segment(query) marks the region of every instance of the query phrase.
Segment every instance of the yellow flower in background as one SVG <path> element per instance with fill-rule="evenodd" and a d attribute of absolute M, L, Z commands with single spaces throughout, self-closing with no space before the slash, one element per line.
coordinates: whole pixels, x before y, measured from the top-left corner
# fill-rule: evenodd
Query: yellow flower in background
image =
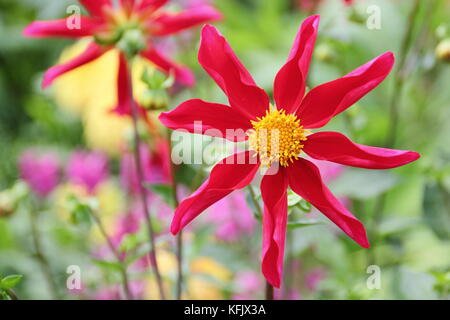
<path fill-rule="evenodd" d="M 222 292 L 218 285 L 207 279 L 203 278 L 200 276 L 191 276 L 187 282 L 187 288 L 188 292 L 187 299 L 198 300 L 221 300 L 225 298 Z"/>
<path fill-rule="evenodd" d="M 229 270 L 214 260 L 208 257 L 199 257 L 194 260 L 191 264 L 191 272 L 206 275 L 217 279 L 221 281 L 227 281 L 231 279 L 232 275 Z"/>
<path fill-rule="evenodd" d="M 53 88 L 56 102 L 62 107 L 68 110 L 82 115 L 92 101 L 96 101 L 100 105 L 110 104 L 114 105 L 116 98 L 115 93 L 118 64 L 118 52 L 111 50 L 100 58 L 93 61 L 72 71 L 65 73 L 55 80 Z M 61 55 L 58 64 L 64 63 L 72 59 L 82 53 L 86 49 L 89 42 L 88 38 L 79 41 L 65 49 Z"/>
<path fill-rule="evenodd" d="M 111 50 L 99 58 L 85 65 L 75 69 L 59 77 L 54 83 L 54 94 L 57 104 L 67 111 L 80 115 L 84 125 L 84 131 L 87 145 L 92 148 L 104 151 L 111 155 L 119 154 L 128 130 L 131 126 L 131 120 L 111 112 L 117 103 L 117 76 L 119 65 L 119 51 Z M 139 99 L 146 88 L 145 84 L 141 80 L 141 76 L 147 68 L 155 69 L 153 65 L 137 57 L 133 66 L 133 80 L 134 96 Z M 87 38 L 79 41 L 69 47 L 62 53 L 59 63 L 63 63 L 71 60 L 85 50 L 89 43 L 89 39 Z"/>
<path fill-rule="evenodd" d="M 99 206 L 98 213 L 106 232 L 110 237 L 115 234 L 119 215 L 123 214 L 125 207 L 125 201 L 122 190 L 120 188 L 117 184 L 111 181 L 105 181 L 99 185 L 96 191 L 96 196 Z M 91 238 L 94 244 L 99 244 L 105 243 L 105 239 L 96 225 L 91 232 Z"/>
<path fill-rule="evenodd" d="M 99 202 L 99 211 L 102 216 L 110 217 L 111 216 L 115 217 L 118 213 L 122 213 L 125 209 L 125 201 L 123 192 L 120 186 L 114 181 L 109 180 L 101 183 L 97 188 L 96 192 L 96 196 Z"/>
<path fill-rule="evenodd" d="M 219 300 L 225 298 L 220 285 L 231 280 L 232 276 L 231 272 L 213 259 L 206 257 L 200 257 L 193 260 L 190 265 L 190 269 L 186 274 L 187 292 L 183 293 L 183 299 L 192 299 Z M 157 257 L 159 266 L 161 273 L 164 278 L 164 285 L 165 291 L 170 299 L 174 298 L 172 290 L 175 282 L 170 279 L 176 279 L 177 263 L 176 256 L 171 252 L 164 250 L 158 250 Z M 146 286 L 143 298 L 152 300 L 159 299 L 159 293 L 155 278 L 153 277 L 146 281 Z"/>
<path fill-rule="evenodd" d="M 122 191 L 117 184 L 111 181 L 105 181 L 98 186 L 95 197 L 98 202 L 98 212 L 106 231 L 110 235 L 114 235 L 118 217 L 124 210 L 125 206 L 125 202 Z M 70 221 L 70 212 L 67 204 L 70 196 L 75 196 L 81 200 L 91 197 L 83 186 L 71 183 L 66 183 L 59 186 L 55 191 L 55 197 L 56 211 L 61 220 L 66 221 Z M 94 244 L 103 244 L 105 239 L 96 226 L 92 228 L 90 237 Z"/>
<path fill-rule="evenodd" d="M 83 117 L 84 134 L 87 146 L 93 149 L 102 151 L 112 156 L 118 155 L 124 148 L 127 134 L 131 132 L 131 120 L 127 117 L 122 117 L 110 112 L 111 105 L 109 104 L 98 105 L 95 101 L 85 110 Z"/>

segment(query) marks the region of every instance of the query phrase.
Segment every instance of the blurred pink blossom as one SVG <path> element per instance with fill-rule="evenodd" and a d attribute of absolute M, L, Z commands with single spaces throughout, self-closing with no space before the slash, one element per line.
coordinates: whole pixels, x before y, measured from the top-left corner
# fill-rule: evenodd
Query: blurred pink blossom
<path fill-rule="evenodd" d="M 299 290 L 295 288 L 291 288 L 285 293 L 284 294 L 283 289 L 275 289 L 274 292 L 274 299 L 277 300 L 300 300 L 301 298 L 301 296 Z"/>
<path fill-rule="evenodd" d="M 122 293 L 122 287 L 119 285 L 113 285 L 106 287 L 104 287 L 97 291 L 94 296 L 95 300 L 121 300 L 123 295 Z M 141 281 L 131 281 L 129 284 L 132 297 L 135 299 L 140 299 L 145 289 L 145 284 Z"/>
<path fill-rule="evenodd" d="M 215 0 L 185 0 L 185 7 L 188 8 L 192 8 L 200 6 L 208 5 L 212 5 L 214 1 Z"/>
<path fill-rule="evenodd" d="M 55 153 L 42 153 L 29 149 L 21 154 L 18 163 L 21 176 L 38 196 L 44 197 L 51 193 L 58 184 L 59 180 L 59 160 Z"/>
<path fill-rule="evenodd" d="M 210 221 L 217 225 L 215 235 L 221 240 L 229 242 L 238 240 L 239 236 L 252 233 L 256 225 L 256 221 L 251 210 L 247 205 L 244 192 L 236 191 L 229 196 L 216 203 L 210 209 L 209 221 Z"/>
<path fill-rule="evenodd" d="M 72 152 L 67 169 L 67 175 L 69 180 L 77 184 L 84 186 L 89 193 L 93 193 L 97 185 L 101 182 L 106 179 L 109 173 L 108 166 L 108 159 L 105 154 L 98 152 L 92 152 L 81 150 Z"/>
<path fill-rule="evenodd" d="M 335 163 L 327 161 L 312 159 L 313 158 L 308 158 L 308 160 L 314 163 L 319 168 L 322 178 L 326 183 L 334 180 L 338 178 L 344 171 L 345 170 L 345 166 Z"/>
<path fill-rule="evenodd" d="M 320 268 L 315 268 L 308 271 L 308 272 L 305 279 L 305 283 L 307 288 L 312 291 L 316 291 L 320 283 L 325 277 L 325 271 Z"/>
<path fill-rule="evenodd" d="M 141 144 L 140 148 L 141 160 L 143 172 L 143 178 L 144 182 L 153 184 L 164 183 L 168 183 L 170 180 L 169 155 L 168 145 L 166 141 L 157 142 L 156 151 L 151 153 L 150 147 L 145 144 Z M 121 176 L 121 181 L 123 185 L 129 193 L 135 193 L 139 191 L 139 184 L 136 171 L 134 156 L 132 152 L 128 152 L 122 157 L 120 174 Z"/>
<path fill-rule="evenodd" d="M 235 278 L 236 287 L 237 287 L 236 291 L 233 296 L 233 300 L 248 300 L 255 299 L 255 296 L 259 294 L 263 289 L 264 285 L 262 280 L 258 273 L 251 271 L 242 271 L 238 272 Z"/>

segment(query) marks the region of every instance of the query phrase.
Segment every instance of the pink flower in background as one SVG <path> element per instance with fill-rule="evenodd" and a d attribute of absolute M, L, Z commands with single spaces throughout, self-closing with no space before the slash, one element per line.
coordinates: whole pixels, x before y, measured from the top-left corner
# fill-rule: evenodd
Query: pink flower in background
<path fill-rule="evenodd" d="M 343 165 L 327 161 L 309 158 L 308 160 L 312 162 L 318 167 L 324 181 L 328 182 L 332 181 L 336 179 L 344 172 L 345 168 Z"/>
<path fill-rule="evenodd" d="M 88 192 L 92 194 L 99 183 L 106 179 L 109 173 L 108 164 L 108 158 L 104 153 L 79 150 L 72 153 L 67 169 L 67 175 L 69 180 L 77 184 L 84 186 Z"/>
<path fill-rule="evenodd" d="M 144 214 L 138 205 L 132 203 L 131 208 L 128 212 L 117 217 L 114 223 L 114 228 L 110 235 L 111 242 L 116 249 L 120 247 L 126 235 L 138 233 L 141 223 L 144 218 Z M 112 259 L 112 253 L 110 248 L 105 243 L 93 249 L 92 255 L 95 259 L 104 260 Z M 148 267 L 149 264 L 146 256 L 134 262 L 130 267 L 138 270 L 142 270 Z M 126 258 L 126 254 L 122 252 L 119 257 L 124 260 Z"/>
<path fill-rule="evenodd" d="M 120 285 L 109 285 L 111 286 L 101 288 L 95 293 L 94 300 L 121 300 L 121 293 L 122 289 Z M 133 297 L 137 299 L 137 298 L 141 297 L 143 293 L 145 288 L 145 284 L 141 281 L 131 281 L 130 284 L 130 290 Z"/>
<path fill-rule="evenodd" d="M 274 299 L 277 300 L 300 300 L 301 298 L 301 296 L 298 290 L 299 289 L 291 288 L 285 293 L 284 293 L 282 289 L 275 289 L 274 292 Z"/>
<path fill-rule="evenodd" d="M 59 180 L 59 158 L 53 153 L 39 153 L 32 150 L 27 150 L 21 154 L 18 164 L 21 176 L 23 180 L 25 180 L 32 190 L 34 192 L 39 196 L 44 197 L 51 193 L 58 184 Z"/>
<path fill-rule="evenodd" d="M 235 282 L 237 287 L 236 292 L 233 296 L 233 300 L 248 300 L 255 299 L 255 296 L 259 294 L 263 289 L 263 283 L 261 278 L 257 272 L 251 271 L 242 271 L 238 272 L 235 278 Z"/>
<path fill-rule="evenodd" d="M 179 1 L 184 3 L 184 7 L 188 8 L 192 8 L 204 6 L 211 5 L 213 4 L 213 0 L 179 0 Z"/>
<path fill-rule="evenodd" d="M 158 152 L 151 153 L 150 147 L 142 143 L 140 147 L 141 160 L 143 171 L 143 182 L 154 184 L 166 183 L 170 180 L 169 165 L 169 160 L 166 159 L 169 154 L 167 143 L 159 142 L 156 148 Z M 122 158 L 120 171 L 121 181 L 123 185 L 129 193 L 137 193 L 139 190 L 139 185 L 134 158 L 132 152 L 128 151 Z"/>
<path fill-rule="evenodd" d="M 94 299 L 97 300 L 121 300 L 121 289 L 119 285 L 114 285 L 116 286 L 111 286 L 102 288 L 95 293 L 95 295 Z"/>
<path fill-rule="evenodd" d="M 307 274 L 305 279 L 305 283 L 307 288 L 312 291 L 316 291 L 321 281 L 323 281 L 326 275 L 324 270 L 320 268 L 314 268 L 316 269 L 311 269 Z"/>
<path fill-rule="evenodd" d="M 138 232 L 139 230 L 140 223 L 144 216 L 143 215 L 142 210 L 133 209 L 133 210 L 118 219 L 116 226 L 116 230 L 112 239 L 115 246 L 119 247 L 124 237 L 128 234 L 132 234 Z"/>
<path fill-rule="evenodd" d="M 244 192 L 236 192 L 218 202 L 211 207 L 209 211 L 210 211 L 209 221 L 214 222 L 217 226 L 215 234 L 220 240 L 230 242 L 238 240 L 242 234 L 248 234 L 252 233 L 256 225 L 256 221 L 253 216 L 251 209 L 247 205 Z"/>

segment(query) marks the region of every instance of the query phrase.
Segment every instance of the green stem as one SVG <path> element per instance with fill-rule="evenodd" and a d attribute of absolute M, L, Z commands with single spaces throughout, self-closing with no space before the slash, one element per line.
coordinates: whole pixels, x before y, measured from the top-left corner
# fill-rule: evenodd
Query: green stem
<path fill-rule="evenodd" d="M 20 300 L 16 293 L 15 294 L 14 290 L 10 289 L 7 289 L 6 292 L 11 299 L 12 300 Z"/>
<path fill-rule="evenodd" d="M 146 223 L 150 246 L 150 256 L 158 287 L 161 300 L 165 300 L 165 296 L 161 274 L 159 270 L 156 254 L 155 237 L 155 233 L 153 229 L 152 219 L 147 202 L 147 191 L 143 184 L 144 180 L 143 170 L 141 160 L 141 156 L 140 147 L 141 143 L 139 134 L 138 125 L 139 120 L 138 109 L 133 96 L 132 69 L 132 59 L 128 59 L 129 73 L 128 78 L 130 97 L 129 96 L 131 107 L 133 124 L 134 146 L 134 155 L 139 190 Z"/>
<path fill-rule="evenodd" d="M 261 207 L 257 199 L 256 194 L 254 190 L 252 185 L 250 183 L 247 187 L 250 193 L 252 201 L 257 211 L 258 217 L 261 218 L 263 217 L 263 212 Z"/>
<path fill-rule="evenodd" d="M 100 218 L 95 212 L 91 210 L 91 214 L 102 235 L 105 239 L 110 250 L 112 252 L 121 268 L 120 272 L 122 279 L 122 285 L 126 299 L 129 300 L 133 300 L 133 297 L 130 288 L 127 271 L 127 266 L 122 260 L 119 253 L 112 242 L 111 238 L 108 235 Z"/>
<path fill-rule="evenodd" d="M 31 234 L 33 242 L 35 252 L 35 256 L 39 264 L 43 274 L 46 280 L 48 287 L 53 299 L 57 300 L 60 298 L 57 287 L 53 277 L 51 268 L 46 256 L 44 252 L 41 240 L 41 234 L 39 230 L 37 213 L 30 209 L 30 214 Z"/>
<path fill-rule="evenodd" d="M 394 86 L 389 104 L 390 122 L 385 145 L 388 147 L 392 147 L 396 144 L 399 122 L 399 116 L 401 104 L 401 98 L 404 86 L 404 69 L 409 49 L 412 43 L 414 31 L 414 25 L 420 10 L 421 0 L 415 0 L 413 8 L 409 16 L 406 28 L 406 32 L 401 45 L 398 63 L 396 72 L 394 76 Z"/>
<path fill-rule="evenodd" d="M 274 300 L 274 288 L 270 283 L 266 281 L 265 296 L 266 300 Z"/>

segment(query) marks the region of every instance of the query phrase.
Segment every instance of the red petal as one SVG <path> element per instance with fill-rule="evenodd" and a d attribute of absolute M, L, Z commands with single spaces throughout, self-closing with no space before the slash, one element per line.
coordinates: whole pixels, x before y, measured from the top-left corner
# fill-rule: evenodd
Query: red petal
<path fill-rule="evenodd" d="M 132 116 L 132 110 L 131 99 L 134 99 L 131 89 L 129 69 L 128 62 L 125 55 L 121 52 L 119 55 L 119 67 L 117 81 L 117 106 L 111 111 L 121 116 Z M 135 101 L 138 113 L 143 117 L 147 116 L 146 115 L 146 110 L 143 108 Z"/>
<path fill-rule="evenodd" d="M 135 3 L 137 1 L 133 0 L 120 0 L 120 3 L 122 7 L 127 9 L 132 10 L 134 9 Z"/>
<path fill-rule="evenodd" d="M 132 107 L 130 97 L 132 96 L 130 82 L 127 59 L 123 53 L 119 53 L 119 68 L 117 82 L 117 95 L 118 93 L 117 106 L 112 111 L 120 115 L 132 115 Z"/>
<path fill-rule="evenodd" d="M 110 0 L 79 0 L 79 1 L 92 15 L 97 16 L 102 16 L 103 14 L 103 10 L 105 6 L 112 7 L 112 4 Z"/>
<path fill-rule="evenodd" d="M 235 190 L 242 189 L 250 183 L 258 170 L 259 166 L 251 152 L 248 151 L 233 155 L 223 160 L 212 169 L 210 176 L 196 192 L 182 202 L 176 210 L 171 226 L 171 233 L 176 234 L 196 217 L 213 204 L 226 196 Z"/>
<path fill-rule="evenodd" d="M 405 165 L 421 157 L 418 153 L 411 151 L 395 150 L 361 145 L 354 143 L 345 136 L 336 132 L 320 132 L 308 136 L 308 140 L 304 144 L 304 151 L 310 156 L 316 159 L 330 161 L 345 165 L 370 169 L 389 169 Z"/>
<path fill-rule="evenodd" d="M 199 61 L 202 66 L 221 88 L 228 97 L 231 106 L 237 109 L 245 115 L 249 119 L 256 120 L 256 117 L 261 117 L 269 107 L 269 98 L 262 88 L 257 87 L 252 77 L 239 60 L 234 53 L 224 37 L 219 33 L 217 29 L 210 25 L 206 25 L 202 30 L 201 43 L 199 51 Z"/>
<path fill-rule="evenodd" d="M 233 141 L 243 141 L 247 139 L 246 131 L 252 128 L 252 124 L 234 109 L 228 106 L 220 104 L 206 102 L 198 99 L 195 99 L 184 102 L 175 109 L 169 112 L 162 113 L 159 118 L 164 125 L 173 130 L 184 129 L 192 133 L 206 134 L 212 136 L 223 138 Z M 240 133 L 236 135 L 239 129 Z"/>
<path fill-rule="evenodd" d="M 44 88 L 48 86 L 58 77 L 63 74 L 86 64 L 102 56 L 108 49 L 103 48 L 95 43 L 93 41 L 82 54 L 70 61 L 53 67 L 47 70 L 44 76 L 43 83 Z"/>
<path fill-rule="evenodd" d="M 216 21 L 222 19 L 222 15 L 215 9 L 209 6 L 202 6 L 193 8 L 177 13 L 164 13 L 160 14 L 157 18 L 151 21 L 152 26 L 156 28 L 152 33 L 156 36 L 164 36 L 176 33 L 205 23 L 211 21 Z"/>
<path fill-rule="evenodd" d="M 281 282 L 283 265 L 287 220 L 287 193 L 288 181 L 285 170 L 282 168 L 274 175 L 267 175 L 263 177 L 261 184 L 261 192 L 264 203 L 263 228 L 263 246 L 262 271 L 268 282 L 279 289 Z"/>
<path fill-rule="evenodd" d="M 394 56 L 390 51 L 361 66 L 345 76 L 339 79 L 321 85 L 313 89 L 307 94 L 300 107 L 297 113 L 305 128 L 318 128 L 323 126 L 329 122 L 333 117 L 346 109 L 362 98 L 365 95 L 379 85 L 388 75 L 394 63 Z"/>
<path fill-rule="evenodd" d="M 68 26 L 68 20 L 64 19 L 47 21 L 35 21 L 28 25 L 23 31 L 23 35 L 27 37 L 59 37 L 78 38 L 93 35 L 97 31 L 104 26 L 104 22 L 100 20 L 82 16 L 80 22 L 80 28 L 76 28 L 70 29 Z"/>
<path fill-rule="evenodd" d="M 176 64 L 164 56 L 157 50 L 151 46 L 145 51 L 141 52 L 141 55 L 145 58 L 149 60 L 159 68 L 166 73 L 173 71 L 175 76 L 176 80 L 183 84 L 187 86 L 192 86 L 195 82 L 194 76 L 191 71 L 187 68 Z"/>
<path fill-rule="evenodd" d="M 320 17 L 316 15 L 308 18 L 303 22 L 295 40 L 294 44 L 286 64 L 282 68 L 276 76 L 274 86 L 274 98 L 278 109 L 284 108 L 289 113 L 294 113 L 299 107 L 304 96 L 308 72 L 311 58 L 317 36 L 318 28 Z"/>
<path fill-rule="evenodd" d="M 351 238 L 363 247 L 367 248 L 370 246 L 367 239 L 366 232 L 362 223 L 358 220 L 341 204 L 324 184 L 319 171 L 315 165 L 306 159 L 300 158 L 289 165 L 288 170 L 289 184 L 293 191 L 309 202 L 324 214 L 340 228 Z"/>
<path fill-rule="evenodd" d="M 141 0 L 138 6 L 138 10 L 145 10 L 154 11 L 160 8 L 165 5 L 168 1 L 169 0 Z"/>

